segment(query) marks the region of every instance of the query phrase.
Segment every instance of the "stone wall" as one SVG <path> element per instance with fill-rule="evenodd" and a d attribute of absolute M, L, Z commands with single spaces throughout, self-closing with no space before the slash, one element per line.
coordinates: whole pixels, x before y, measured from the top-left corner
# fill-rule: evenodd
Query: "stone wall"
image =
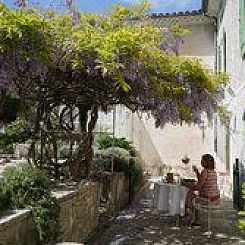
<path fill-rule="evenodd" d="M 36 233 L 34 221 L 30 210 L 15 210 L 13 213 L 7 216 L 0 219 L 0 245 L 33 245 L 37 244 L 37 233 Z"/>
<path fill-rule="evenodd" d="M 99 211 L 100 201 L 102 196 L 103 188 L 107 189 L 108 197 L 105 210 L 106 216 L 113 215 L 123 207 L 128 202 L 128 190 L 127 181 L 124 175 L 120 173 L 116 173 L 108 175 L 107 187 L 102 187 L 106 184 L 102 182 L 87 182 L 80 185 L 78 189 L 74 190 L 69 190 L 57 191 L 52 194 L 57 198 L 60 205 L 60 216 L 59 216 L 61 231 L 57 242 L 83 242 L 95 231 L 99 224 L 101 215 Z M 7 216 L 0 219 L 0 245 L 34 245 L 38 244 L 38 238 L 32 214 L 30 210 L 18 210 Z"/>
<path fill-rule="evenodd" d="M 60 218 L 61 231 L 59 241 L 69 241 L 80 242 L 87 238 L 98 226 L 99 214 L 98 210 L 99 204 L 99 196 L 100 184 L 93 182 L 81 185 L 78 190 L 74 191 L 61 191 L 54 194 L 57 198 L 61 207 L 60 212 Z"/>
<path fill-rule="evenodd" d="M 103 209 L 101 213 L 101 218 L 107 217 L 115 214 L 127 204 L 129 199 L 128 185 L 128 181 L 125 177 L 123 173 L 111 173 L 113 174 L 108 174 L 103 180 L 101 183 L 101 193 L 103 200 L 104 198 L 104 203 L 102 202 Z"/>

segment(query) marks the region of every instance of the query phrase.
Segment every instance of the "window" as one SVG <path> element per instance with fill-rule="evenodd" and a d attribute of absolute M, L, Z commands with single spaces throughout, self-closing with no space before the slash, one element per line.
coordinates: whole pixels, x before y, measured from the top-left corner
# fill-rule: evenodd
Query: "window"
<path fill-rule="evenodd" d="M 227 66 L 227 42 L 226 33 L 224 29 L 223 34 L 223 36 L 219 46 L 217 48 L 217 69 L 218 71 L 222 71 L 226 72 Z"/>
<path fill-rule="evenodd" d="M 218 125 L 217 114 L 214 119 L 214 150 L 217 154 L 218 149 L 217 138 L 217 123 Z"/>
<path fill-rule="evenodd" d="M 217 70 L 220 71 L 222 66 L 221 65 L 221 48 L 219 45 L 217 48 Z"/>
<path fill-rule="evenodd" d="M 222 56 L 223 60 L 222 62 L 223 64 L 223 71 L 226 72 L 227 64 L 227 56 L 226 58 L 227 54 L 227 48 L 226 37 L 226 33 L 224 30 L 223 35 L 222 45 L 223 53 L 223 58 Z"/>
<path fill-rule="evenodd" d="M 240 38 L 240 45 L 241 55 L 244 60 L 245 56 L 245 0 L 240 0 L 239 17 L 239 21 L 240 21 L 239 25 L 240 33 L 239 32 Z"/>
<path fill-rule="evenodd" d="M 226 170 L 229 171 L 230 171 L 230 126 L 229 123 L 226 127 L 226 139 L 225 150 L 225 154 Z"/>

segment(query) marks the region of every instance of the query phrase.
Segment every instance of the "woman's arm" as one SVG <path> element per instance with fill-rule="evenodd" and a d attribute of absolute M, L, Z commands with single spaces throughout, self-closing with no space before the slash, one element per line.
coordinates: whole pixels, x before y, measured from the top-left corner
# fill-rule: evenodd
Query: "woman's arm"
<path fill-rule="evenodd" d="M 193 170 L 195 173 L 197 177 L 198 181 L 199 182 L 201 175 L 199 171 L 196 166 L 193 166 Z"/>
<path fill-rule="evenodd" d="M 205 183 L 207 178 L 207 172 L 208 171 L 204 170 L 199 175 L 198 181 L 196 187 L 197 190 L 200 191 Z"/>

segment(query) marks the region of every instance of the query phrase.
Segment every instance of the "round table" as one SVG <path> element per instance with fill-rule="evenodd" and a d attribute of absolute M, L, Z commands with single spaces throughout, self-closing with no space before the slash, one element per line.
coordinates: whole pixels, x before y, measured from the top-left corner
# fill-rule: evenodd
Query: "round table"
<path fill-rule="evenodd" d="M 188 190 L 188 188 L 179 184 L 172 183 L 156 182 L 154 185 L 154 195 L 153 204 L 156 209 L 160 211 L 163 211 L 167 213 L 171 216 L 179 215 L 184 217 L 185 213 L 185 203 Z"/>

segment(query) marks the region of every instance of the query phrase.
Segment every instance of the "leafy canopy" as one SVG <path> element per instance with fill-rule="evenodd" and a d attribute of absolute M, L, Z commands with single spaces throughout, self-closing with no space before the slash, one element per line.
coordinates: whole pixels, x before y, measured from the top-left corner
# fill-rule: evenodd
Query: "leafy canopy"
<path fill-rule="evenodd" d="M 46 11 L 27 8 L 16 10 L 9 9 L 4 4 L 0 5 L 0 86 L 9 86 L 11 81 L 19 97 L 29 104 L 29 109 L 41 104 L 46 108 L 53 108 L 61 105 L 82 106 L 95 106 L 106 111 L 114 104 L 123 104 L 134 111 L 150 111 L 156 120 L 156 126 L 163 126 L 167 123 L 179 123 L 183 121 L 190 123 L 201 123 L 201 115 L 205 111 L 210 119 L 224 95 L 224 87 L 227 81 L 227 76 L 223 74 L 213 74 L 198 60 L 177 56 L 170 44 L 177 42 L 183 31 L 175 27 L 171 31 L 154 25 L 152 19 L 147 15 L 148 3 L 144 1 L 141 5 L 131 8 L 120 6 L 115 7 L 110 14 L 104 16 L 92 14 L 79 13 L 75 8 L 70 8 L 70 12 L 63 14 L 51 11 Z"/>

